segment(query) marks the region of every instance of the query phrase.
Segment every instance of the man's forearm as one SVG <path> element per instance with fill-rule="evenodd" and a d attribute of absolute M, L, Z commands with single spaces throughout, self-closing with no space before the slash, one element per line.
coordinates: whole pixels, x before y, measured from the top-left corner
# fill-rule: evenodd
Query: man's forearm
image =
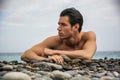
<path fill-rule="evenodd" d="M 44 51 L 46 55 L 59 55 L 63 54 L 68 56 L 72 58 L 79 58 L 91 60 L 94 53 L 94 51 L 90 51 L 89 49 L 89 51 L 85 50 L 76 50 L 72 51 L 58 50 L 54 50 L 46 48 L 45 49 Z"/>
<path fill-rule="evenodd" d="M 25 61 L 36 60 L 43 60 L 47 58 L 40 56 L 37 55 L 37 54 L 30 50 L 27 50 L 21 57 L 21 59 Z"/>
<path fill-rule="evenodd" d="M 84 50 L 80 50 L 70 51 L 56 50 L 54 50 L 55 52 L 56 53 L 60 55 L 63 54 L 68 56 L 72 58 L 82 58 L 87 59 L 89 57 L 85 54 L 87 54 Z"/>

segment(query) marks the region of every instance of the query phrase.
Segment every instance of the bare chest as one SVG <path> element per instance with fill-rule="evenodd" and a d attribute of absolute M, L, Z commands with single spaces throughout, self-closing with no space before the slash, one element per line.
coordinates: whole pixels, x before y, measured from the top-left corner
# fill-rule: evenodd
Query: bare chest
<path fill-rule="evenodd" d="M 83 47 L 85 42 L 82 41 L 82 42 L 74 46 L 68 46 L 64 44 L 63 43 L 55 47 L 54 49 L 59 50 L 72 50 L 70 51 L 75 50 L 81 50 Z"/>

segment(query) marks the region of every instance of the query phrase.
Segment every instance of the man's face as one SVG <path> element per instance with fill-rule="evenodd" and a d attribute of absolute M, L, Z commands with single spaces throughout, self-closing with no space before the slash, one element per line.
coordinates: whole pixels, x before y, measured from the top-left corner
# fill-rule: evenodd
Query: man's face
<path fill-rule="evenodd" d="M 67 39 L 71 37 L 73 32 L 72 29 L 71 25 L 69 21 L 69 17 L 67 16 L 62 16 L 59 18 L 58 25 L 59 25 L 57 29 L 58 30 L 58 34 L 61 39 Z"/>

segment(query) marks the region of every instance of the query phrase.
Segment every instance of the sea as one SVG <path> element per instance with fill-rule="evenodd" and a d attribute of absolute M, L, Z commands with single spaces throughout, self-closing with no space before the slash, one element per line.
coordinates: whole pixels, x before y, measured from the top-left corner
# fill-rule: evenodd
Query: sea
<path fill-rule="evenodd" d="M 110 58 L 116 59 L 120 59 L 120 51 L 97 51 L 93 57 L 93 59 L 105 59 L 103 58 L 107 57 L 107 59 L 112 59 Z M 19 62 L 24 62 L 20 59 L 20 55 L 21 57 L 22 53 L 0 53 L 0 61 L 9 61 L 7 62 L 11 61 L 16 60 Z"/>

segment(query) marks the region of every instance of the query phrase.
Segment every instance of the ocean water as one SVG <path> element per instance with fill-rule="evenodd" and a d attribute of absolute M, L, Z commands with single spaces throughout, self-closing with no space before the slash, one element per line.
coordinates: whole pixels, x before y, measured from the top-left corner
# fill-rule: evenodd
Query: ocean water
<path fill-rule="evenodd" d="M 99 51 L 98 53 L 97 51 L 93 57 L 93 59 L 104 59 L 106 56 L 108 59 L 112 58 L 116 59 L 120 59 L 120 51 L 104 51 L 106 52 Z"/>
<path fill-rule="evenodd" d="M 108 59 L 112 58 L 116 59 L 120 59 L 120 51 L 114 52 L 110 51 L 112 52 L 107 51 L 109 52 L 96 52 L 94 56 L 93 55 L 93 59 L 104 59 L 106 56 Z M 0 53 L 0 61 L 9 61 L 16 60 L 20 62 L 22 62 L 22 59 L 21 61 L 20 57 L 22 53 Z"/>

